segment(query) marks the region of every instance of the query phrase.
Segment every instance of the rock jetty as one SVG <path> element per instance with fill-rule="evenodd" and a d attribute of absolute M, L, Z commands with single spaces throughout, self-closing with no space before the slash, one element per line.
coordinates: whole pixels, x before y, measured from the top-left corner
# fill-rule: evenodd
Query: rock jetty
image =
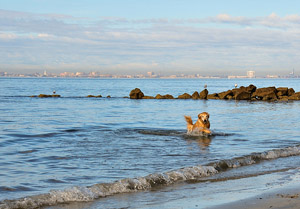
<path fill-rule="evenodd" d="M 55 97 L 53 98 L 62 97 L 60 95 L 56 94 L 49 95 L 47 94 L 40 94 L 37 96 L 30 96 L 32 97 L 45 98 L 46 98 Z"/>
<path fill-rule="evenodd" d="M 230 89 L 224 92 L 216 93 L 209 94 L 207 89 L 202 90 L 204 91 L 198 92 L 196 91 L 191 95 L 187 93 L 183 93 L 176 98 L 169 94 L 163 95 L 157 94 L 155 97 L 151 96 L 145 96 L 143 92 L 138 88 L 132 90 L 129 95 L 130 99 L 192 99 L 196 100 L 201 99 L 210 99 L 233 100 L 237 100 L 260 101 L 283 101 L 296 100 L 300 100 L 300 92 L 295 92 L 293 88 L 283 87 L 279 87 L 277 88 L 273 86 L 271 87 L 258 88 L 252 84 L 246 87 L 242 86 L 238 88 Z"/>
<path fill-rule="evenodd" d="M 102 95 L 89 95 L 86 97 L 91 98 L 102 98 Z"/>

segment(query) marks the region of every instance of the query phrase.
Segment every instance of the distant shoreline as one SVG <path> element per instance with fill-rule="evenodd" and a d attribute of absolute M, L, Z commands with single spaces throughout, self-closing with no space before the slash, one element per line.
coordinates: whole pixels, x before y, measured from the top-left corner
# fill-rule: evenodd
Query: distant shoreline
<path fill-rule="evenodd" d="M 61 76 L 55 77 L 50 77 L 52 76 L 47 77 L 41 76 L 42 77 L 32 76 L 0 76 L 0 78 L 36 78 L 43 79 L 47 78 L 60 79 L 112 79 L 131 80 L 145 80 L 143 79 L 156 80 L 164 79 L 167 80 L 177 80 L 175 79 L 182 80 L 194 80 L 217 79 L 236 80 L 253 80 L 264 79 L 273 80 L 296 79 L 300 79 L 300 76 L 294 77 L 293 78 L 289 77 L 285 77 L 271 78 L 266 77 L 246 78 L 237 78 L 217 77 L 203 77 L 199 78 L 179 77 L 161 77 L 157 78 L 141 77 L 142 78 L 136 77 L 127 78 L 121 77 L 59 77 Z"/>

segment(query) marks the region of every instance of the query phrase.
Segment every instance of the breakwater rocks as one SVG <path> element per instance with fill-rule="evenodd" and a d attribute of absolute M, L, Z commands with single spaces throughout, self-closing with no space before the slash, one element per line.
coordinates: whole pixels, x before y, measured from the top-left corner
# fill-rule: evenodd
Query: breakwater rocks
<path fill-rule="evenodd" d="M 102 98 L 102 95 L 89 95 L 86 97 L 91 98 Z"/>
<path fill-rule="evenodd" d="M 47 94 L 40 94 L 37 96 L 30 96 L 32 97 L 45 98 L 46 98 L 55 97 L 53 98 L 62 97 L 60 95 L 56 94 L 49 95 Z"/>
<path fill-rule="evenodd" d="M 242 86 L 240 88 L 236 88 L 225 91 L 224 92 L 209 94 L 207 89 L 205 89 L 199 93 L 196 91 L 191 95 L 187 93 L 180 95 L 176 98 L 169 94 L 163 95 L 158 94 L 154 97 L 155 96 L 145 96 L 143 92 L 138 88 L 132 90 L 129 95 L 130 99 L 211 99 L 234 100 L 238 100 L 261 101 L 283 101 L 296 100 L 300 100 L 300 92 L 295 92 L 293 88 L 281 87 L 277 88 L 273 87 L 258 88 L 252 84 L 246 87 Z"/>

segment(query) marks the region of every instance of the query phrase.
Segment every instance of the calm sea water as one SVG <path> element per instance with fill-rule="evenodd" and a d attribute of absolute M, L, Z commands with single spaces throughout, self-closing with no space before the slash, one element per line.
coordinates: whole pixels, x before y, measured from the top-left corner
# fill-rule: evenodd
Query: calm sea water
<path fill-rule="evenodd" d="M 101 183 L 107 183 L 126 178 L 145 176 L 155 173 L 160 173 L 181 168 L 244 156 L 256 152 L 261 152 L 300 145 L 300 102 L 262 102 L 205 100 L 131 100 L 123 97 L 128 96 L 130 91 L 138 86 L 146 95 L 169 94 L 176 96 L 186 92 L 191 94 L 195 91 L 201 91 L 206 83 L 210 94 L 234 88 L 235 83 L 246 86 L 253 84 L 259 87 L 273 86 L 294 88 L 295 91 L 300 91 L 300 79 L 247 79 L 243 80 L 213 79 L 182 79 L 174 80 L 152 79 L 69 79 L 47 78 L 0 78 L 0 200 L 17 198 L 46 193 L 53 189 L 61 190 L 75 186 L 86 186 Z M 215 133 L 210 137 L 186 137 L 186 126 L 183 115 L 191 115 L 195 121 L 198 114 L 203 111 L 210 112 L 211 129 Z M 51 94 L 54 89 L 62 98 L 31 98 L 30 95 Z M 102 94 L 103 98 L 85 98 L 89 94 L 96 95 Z M 109 94 L 113 98 L 106 98 Z"/>

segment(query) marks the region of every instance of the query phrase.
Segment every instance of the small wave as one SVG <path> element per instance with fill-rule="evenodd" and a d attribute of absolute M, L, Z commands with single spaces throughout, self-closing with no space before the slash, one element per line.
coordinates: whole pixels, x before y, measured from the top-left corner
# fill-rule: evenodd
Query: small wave
<path fill-rule="evenodd" d="M 214 175 L 218 173 L 223 172 L 229 169 L 255 164 L 265 160 L 269 160 L 300 155 L 300 145 L 297 146 L 271 150 L 259 153 L 255 153 L 241 157 L 219 161 L 205 165 L 199 165 L 166 172 L 153 174 L 143 177 L 123 179 L 112 183 L 101 183 L 86 187 L 74 187 L 63 190 L 53 190 L 46 194 L 31 196 L 14 200 L 5 200 L 0 203 L 0 209 L 7 209 L 38 208 L 44 206 L 48 206 L 77 201 L 78 202 L 83 202 L 92 201 L 96 199 L 117 194 L 134 192 L 151 189 L 160 186 L 165 186 L 184 181 L 189 182 Z"/>
<path fill-rule="evenodd" d="M 211 138 L 217 136 L 225 136 L 225 137 L 234 135 L 236 134 L 230 133 L 216 132 L 214 131 L 210 134 L 203 133 L 198 131 L 190 133 L 189 133 L 185 130 L 175 130 L 149 129 L 136 129 L 135 131 L 141 134 L 148 135 L 168 136 L 177 136 L 182 137 L 188 139 L 188 138 L 193 139 L 191 138 L 207 137 Z"/>
<path fill-rule="evenodd" d="M 27 154 L 39 151 L 37 149 L 33 149 L 31 150 L 19 151 L 20 154 Z"/>
<path fill-rule="evenodd" d="M 4 191 L 6 192 L 10 192 L 23 191 L 33 191 L 35 190 L 29 187 L 22 186 L 12 187 L 1 186 L 0 189 L 0 193 Z M 0 201 L 0 205 L 1 207 L 1 203 Z"/>
<path fill-rule="evenodd" d="M 52 183 L 66 183 L 66 182 L 61 180 L 55 179 L 49 179 L 45 180 L 45 182 Z"/>
<path fill-rule="evenodd" d="M 167 130 L 157 129 L 137 129 L 136 131 L 141 134 L 147 135 L 151 135 L 166 136 L 181 136 L 187 133 L 186 132 L 186 131 Z"/>
<path fill-rule="evenodd" d="M 3 191 L 16 191 L 17 189 L 9 187 L 1 186 L 0 188 L 0 192 Z"/>
<path fill-rule="evenodd" d="M 6 135 L 20 138 L 46 138 L 55 136 L 59 134 L 60 133 L 44 133 L 42 134 L 8 134 Z"/>
<path fill-rule="evenodd" d="M 252 154 L 241 157 L 226 160 L 222 160 L 214 163 L 211 163 L 208 165 L 212 166 L 219 171 L 225 171 L 230 168 L 235 168 L 239 167 L 253 164 L 258 163 L 263 160 L 270 160 L 279 158 L 283 157 L 287 157 L 291 156 L 300 155 L 300 145 L 297 146 L 279 149 L 276 149 L 259 153 L 252 153 Z"/>

